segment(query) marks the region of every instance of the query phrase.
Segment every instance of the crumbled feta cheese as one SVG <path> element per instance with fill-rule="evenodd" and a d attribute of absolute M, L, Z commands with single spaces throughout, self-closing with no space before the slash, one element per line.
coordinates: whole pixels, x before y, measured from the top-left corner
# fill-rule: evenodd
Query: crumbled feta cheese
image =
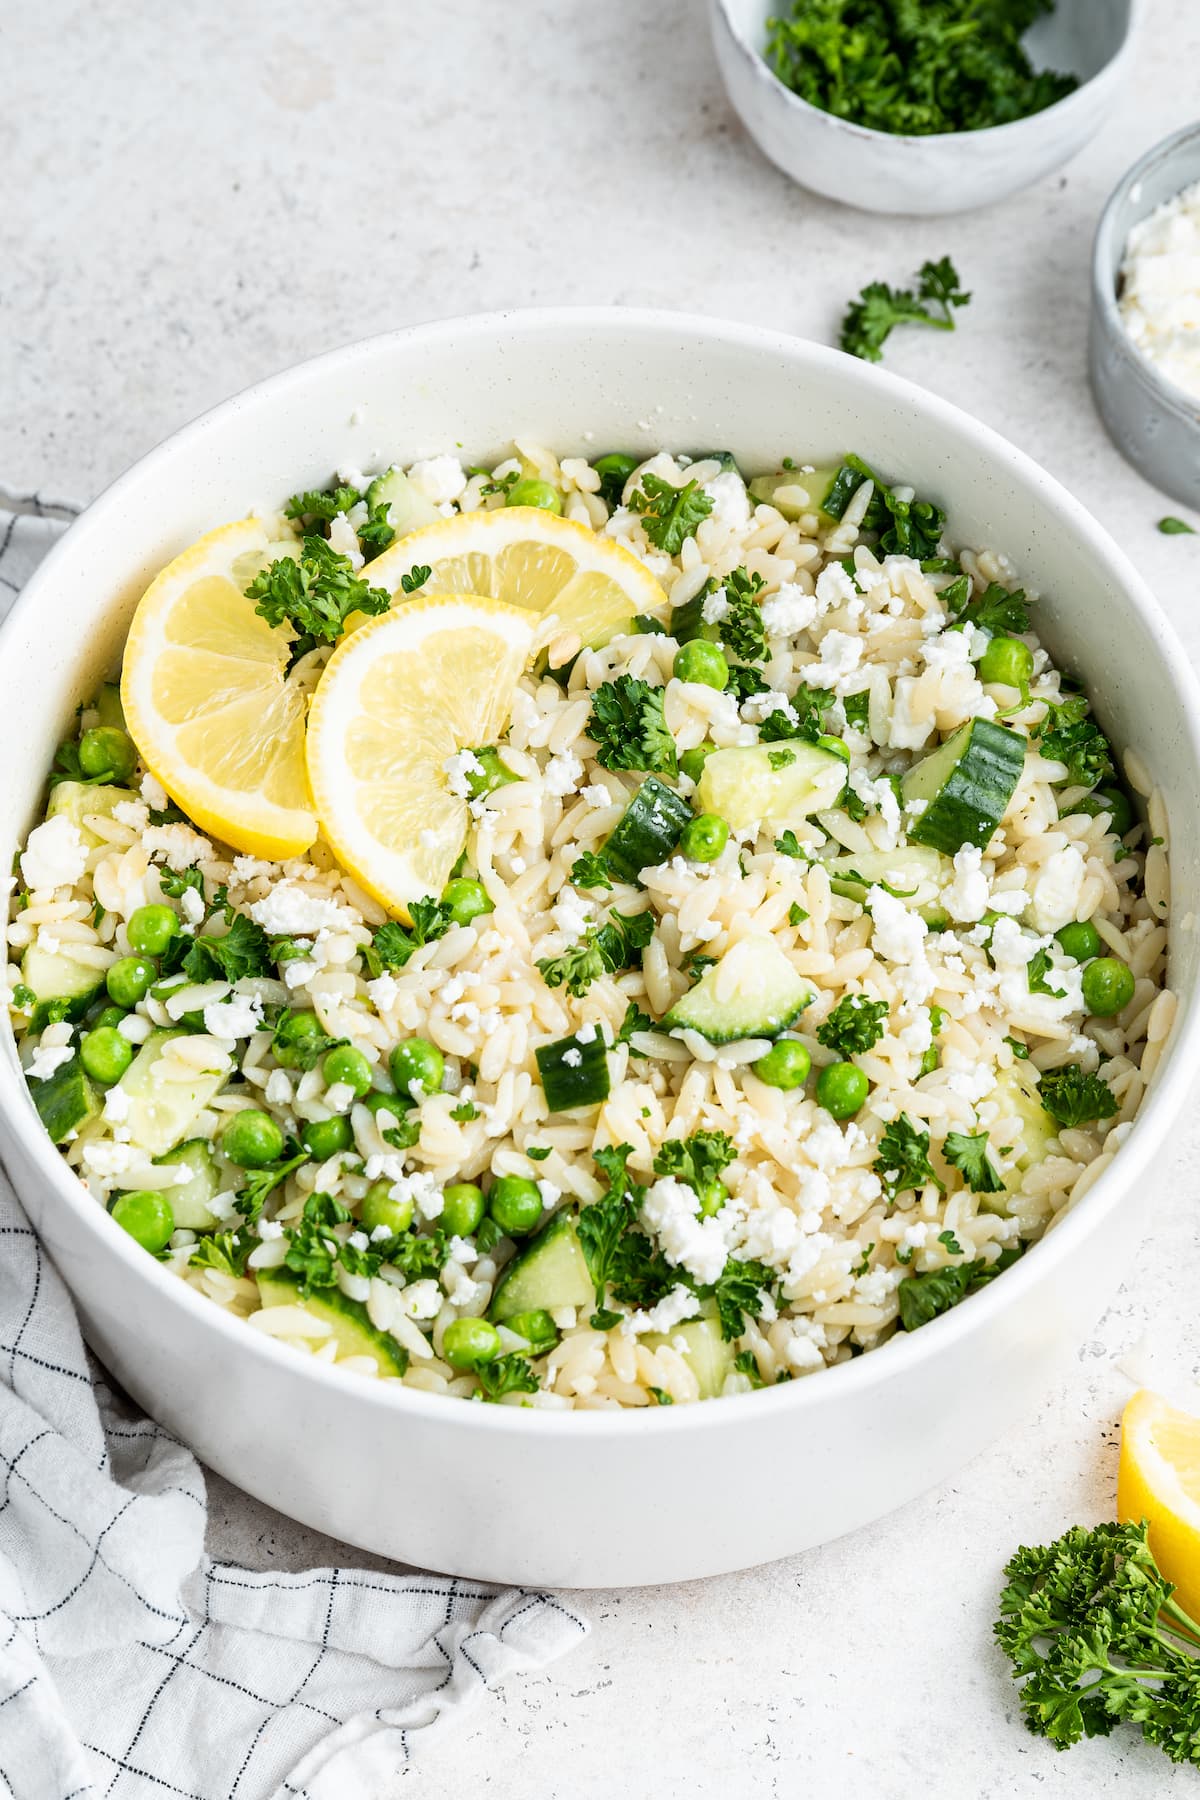
<path fill-rule="evenodd" d="M 233 993 L 225 1000 L 211 1003 L 203 1009 L 205 1030 L 215 1037 L 232 1040 L 253 1037 L 264 1016 L 263 1002 L 258 996 Z"/>
<path fill-rule="evenodd" d="M 602 784 L 595 783 L 585 787 L 582 791 L 581 796 L 589 809 L 597 810 L 613 805 L 612 797 L 609 792 Z"/>
<path fill-rule="evenodd" d="M 127 827 L 139 835 L 145 830 L 149 822 L 149 808 L 141 801 L 123 801 L 116 804 L 112 810 L 112 816 L 116 822 Z"/>
<path fill-rule="evenodd" d="M 285 1228 L 282 1223 L 274 1219 L 260 1218 L 256 1228 L 260 1240 L 267 1242 L 283 1238 Z"/>
<path fill-rule="evenodd" d="M 1039 868 L 1033 887 L 1033 921 L 1039 931 L 1052 935 L 1075 918 L 1085 871 L 1084 857 L 1076 846 L 1070 845 L 1051 854 Z"/>
<path fill-rule="evenodd" d="M 156 811 L 165 810 L 169 804 L 169 796 L 157 778 L 147 771 L 142 777 L 139 786 L 140 796 L 150 809 Z"/>
<path fill-rule="evenodd" d="M 681 1284 L 676 1286 L 652 1308 L 627 1315 L 621 1322 L 621 1333 L 627 1337 L 653 1332 L 662 1333 L 671 1331 L 675 1326 L 692 1317 L 698 1312 L 700 1305 L 699 1298 L 692 1289 Z"/>
<path fill-rule="evenodd" d="M 479 758 L 469 749 L 462 749 L 444 760 L 442 765 L 451 793 L 460 798 L 467 798 L 472 792 L 471 784 L 468 779 L 469 774 L 483 774 L 483 766 Z"/>
<path fill-rule="evenodd" d="M 425 1321 L 435 1319 L 442 1308 L 442 1289 L 439 1280 L 430 1278 L 420 1280 L 407 1286 L 401 1291 L 400 1300 L 403 1313 L 412 1320 Z"/>
<path fill-rule="evenodd" d="M 564 886 L 559 892 L 551 912 L 551 921 L 565 940 L 572 943 L 578 941 L 592 921 L 592 906 L 569 886 Z"/>
<path fill-rule="evenodd" d="M 882 888 L 873 885 L 868 892 L 865 902 L 873 918 L 873 942 L 876 953 L 889 961 L 910 965 L 924 959 L 928 927 L 918 913 L 909 910 L 903 901 L 896 899 Z"/>
<path fill-rule="evenodd" d="M 888 740 L 890 747 L 913 750 L 921 748 L 926 744 L 935 727 L 935 716 L 930 708 L 916 715 L 912 711 L 914 692 L 918 681 L 910 675 L 902 675 L 895 681 Z"/>
<path fill-rule="evenodd" d="M 108 1089 L 104 1099 L 103 1114 L 106 1121 L 114 1125 L 124 1125 L 128 1120 L 131 1102 L 128 1093 L 117 1083 Z"/>
<path fill-rule="evenodd" d="M 720 473 L 704 484 L 704 490 L 714 502 L 711 520 L 732 532 L 741 532 L 750 524 L 751 508 L 745 484 L 740 475 L 728 470 Z"/>
<path fill-rule="evenodd" d="M 186 923 L 194 927 L 202 923 L 206 913 L 206 903 L 201 893 L 193 887 L 185 887 L 180 896 L 180 906 Z"/>
<path fill-rule="evenodd" d="M 982 849 L 966 844 L 955 854 L 953 861 L 954 879 L 943 891 L 942 900 L 951 919 L 963 923 L 974 923 L 982 919 L 990 904 L 990 893 L 988 881 L 982 870 Z"/>
<path fill-rule="evenodd" d="M 702 619 L 705 624 L 718 624 L 728 615 L 729 605 L 726 589 L 721 585 L 704 598 L 702 605 Z"/>
<path fill-rule="evenodd" d="M 582 1062 L 582 1052 L 575 1047 L 564 1052 L 562 1060 L 565 1066 L 573 1068 L 579 1067 Z"/>
<path fill-rule="evenodd" d="M 202 860 L 212 856 L 212 843 L 184 823 L 173 823 L 149 828 L 143 833 L 142 846 L 152 855 L 162 856 L 171 870 L 180 873 Z"/>
<path fill-rule="evenodd" d="M 450 454 L 414 462 L 408 470 L 408 479 L 419 493 L 436 505 L 451 503 L 459 499 L 467 484 L 467 476 L 460 462 Z"/>
<path fill-rule="evenodd" d="M 49 890 L 73 884 L 82 876 L 87 862 L 88 851 L 77 827 L 65 814 L 58 814 L 39 825 L 30 833 L 20 860 L 21 873 L 30 891 Z"/>
<path fill-rule="evenodd" d="M 393 1007 L 400 992 L 399 983 L 394 975 L 386 971 L 378 977 L 366 983 L 366 990 L 368 998 L 379 1014 L 384 1014 Z"/>
<path fill-rule="evenodd" d="M 583 774 L 584 766 L 580 758 L 568 750 L 553 756 L 548 763 L 543 774 L 543 780 L 547 792 L 561 798 L 575 792 Z"/>
<path fill-rule="evenodd" d="M 690 1187 L 670 1177 L 658 1179 L 647 1191 L 641 1213 L 641 1221 L 657 1236 L 667 1261 L 684 1268 L 702 1285 L 715 1283 L 724 1268 L 729 1253 L 724 1228 L 719 1215 L 702 1219 L 698 1217 L 699 1199 Z"/>
<path fill-rule="evenodd" d="M 278 873 L 278 865 L 246 854 L 239 854 L 233 858 L 232 868 L 235 879 L 240 882 L 247 883 L 262 877 L 271 877 Z"/>
<path fill-rule="evenodd" d="M 311 935 L 323 928 L 336 927 L 342 920 L 342 909 L 336 901 L 325 896 L 309 893 L 297 881 L 285 880 L 280 882 L 262 899 L 251 903 L 246 909 L 252 919 L 271 935 Z"/>
<path fill-rule="evenodd" d="M 579 1027 L 575 1034 L 577 1042 L 581 1044 L 589 1044 L 596 1040 L 597 1030 L 595 1022 L 589 1021 Z"/>
<path fill-rule="evenodd" d="M 859 666 L 863 648 L 862 637 L 836 630 L 829 630 L 822 639 L 820 646 L 820 673 L 822 680 L 835 687 Z"/>
<path fill-rule="evenodd" d="M 64 1064 L 71 1061 L 74 1054 L 70 1044 L 63 1046 L 49 1046 L 41 1045 L 35 1050 L 27 1071 L 28 1075 L 34 1080 L 47 1080 Z"/>
<path fill-rule="evenodd" d="M 796 583 L 782 583 L 776 593 L 762 603 L 761 609 L 763 626 L 769 638 L 793 637 L 808 629 L 817 617 L 817 601 L 815 595 L 808 593 Z"/>
<path fill-rule="evenodd" d="M 360 549 L 356 530 L 344 512 L 339 512 L 330 522 L 328 536 L 328 540 L 332 549 L 349 560 L 354 571 L 363 567 L 364 559 Z"/>

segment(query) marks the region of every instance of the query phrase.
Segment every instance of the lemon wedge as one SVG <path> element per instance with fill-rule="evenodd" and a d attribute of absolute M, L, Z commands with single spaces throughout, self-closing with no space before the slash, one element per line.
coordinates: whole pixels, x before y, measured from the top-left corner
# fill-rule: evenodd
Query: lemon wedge
<path fill-rule="evenodd" d="M 303 853 L 316 839 L 318 827 L 308 788 L 304 752 L 306 693 L 286 672 L 293 633 L 261 619 L 243 590 L 271 557 L 272 546 L 262 521 L 250 518 L 212 530 L 166 566 L 151 584 L 135 611 L 124 655 L 120 693 L 128 728 L 146 764 L 174 801 L 202 828 L 238 850 L 277 861 Z"/>
<path fill-rule="evenodd" d="M 458 514 L 409 533 L 369 565 L 371 586 L 384 588 L 403 603 L 402 577 L 423 565 L 432 571 L 422 591 L 487 596 L 540 615 L 535 642 L 541 648 L 563 633 L 577 637 L 581 644 L 597 649 L 628 628 L 637 613 L 665 613 L 668 599 L 655 579 L 630 551 L 583 525 L 538 508 L 516 507 Z"/>
<path fill-rule="evenodd" d="M 1120 1522 L 1149 1521 L 1149 1544 L 1162 1573 L 1178 1589 L 1180 1603 L 1192 1617 L 1200 1616 L 1200 1418 L 1175 1408 L 1154 1392 L 1142 1388 L 1128 1401 L 1122 1420 L 1117 1509 Z"/>
<path fill-rule="evenodd" d="M 445 764 L 458 752 L 494 744 L 506 726 L 517 681 L 531 653 L 534 623 L 527 612 L 485 596 L 417 595 L 408 604 L 370 620 L 343 638 L 324 671 L 313 696 L 308 724 L 307 759 L 312 793 L 324 837 L 339 862 L 390 911 L 404 915 L 413 899 L 440 894 L 464 846 L 470 819 L 466 795 L 457 791 Z"/>

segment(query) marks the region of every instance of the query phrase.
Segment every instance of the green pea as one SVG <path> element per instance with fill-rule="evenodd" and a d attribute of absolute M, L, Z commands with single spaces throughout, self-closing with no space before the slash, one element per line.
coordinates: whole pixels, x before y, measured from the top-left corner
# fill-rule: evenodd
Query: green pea
<path fill-rule="evenodd" d="M 87 1075 L 101 1084 L 110 1085 L 120 1080 L 133 1058 L 133 1046 L 114 1025 L 97 1027 L 83 1036 L 80 1046 L 80 1060 Z"/>
<path fill-rule="evenodd" d="M 334 1155 L 351 1147 L 353 1136 L 350 1122 L 345 1116 L 334 1116 L 327 1119 L 306 1122 L 300 1133 L 301 1141 L 312 1157 L 318 1161 L 323 1161 Z"/>
<path fill-rule="evenodd" d="M 233 1114 L 224 1127 L 221 1137 L 221 1147 L 228 1160 L 243 1169 L 260 1168 L 279 1160 L 284 1148 L 284 1133 L 273 1117 L 259 1109 L 247 1109 Z"/>
<path fill-rule="evenodd" d="M 600 494 L 611 508 L 615 508 L 621 504 L 624 489 L 630 477 L 640 464 L 636 457 L 623 453 L 607 453 L 597 459 L 592 466 L 601 478 Z"/>
<path fill-rule="evenodd" d="M 828 734 L 821 734 L 817 740 L 817 746 L 834 755 L 847 763 L 852 759 L 849 747 L 841 738 Z"/>
<path fill-rule="evenodd" d="M 135 1190 L 120 1195 L 112 1205 L 111 1216 L 117 1224 L 145 1249 L 155 1254 L 165 1248 L 175 1229 L 174 1215 L 169 1201 L 163 1193 L 150 1190 Z"/>
<path fill-rule="evenodd" d="M 868 1095 L 869 1085 L 867 1076 L 855 1065 L 848 1062 L 836 1062 L 825 1067 L 820 1073 L 816 1086 L 816 1097 L 819 1103 L 835 1120 L 849 1119 L 860 1110 Z"/>
<path fill-rule="evenodd" d="M 493 1183 L 488 1199 L 488 1210 L 496 1224 L 507 1236 L 518 1237 L 528 1235 L 540 1223 L 544 1209 L 541 1195 L 536 1183 L 526 1177 L 506 1175 L 500 1177 Z"/>
<path fill-rule="evenodd" d="M 140 954 L 157 957 L 164 953 L 179 930 L 179 921 L 174 911 L 167 905 L 149 904 L 136 909 L 130 917 L 127 926 L 127 935 L 131 948 Z"/>
<path fill-rule="evenodd" d="M 673 664 L 673 674 L 682 681 L 702 684 L 719 690 L 725 687 L 729 677 L 729 666 L 725 656 L 716 644 L 697 638 L 682 645 L 677 652 Z"/>
<path fill-rule="evenodd" d="M 442 1345 L 444 1357 L 453 1367 L 465 1370 L 475 1369 L 496 1359 L 501 1352 L 501 1342 L 496 1328 L 485 1319 L 464 1317 L 453 1320 L 445 1329 Z"/>
<path fill-rule="evenodd" d="M 466 926 L 477 918 L 494 911 L 494 906 L 482 883 L 474 879 L 462 877 L 450 881 L 443 893 L 442 900 L 455 924 Z"/>
<path fill-rule="evenodd" d="M 1091 961 L 1099 955 L 1102 942 L 1098 931 L 1091 921 L 1069 923 L 1055 934 L 1065 953 L 1079 963 Z"/>
<path fill-rule="evenodd" d="M 685 752 L 679 759 L 679 766 L 681 773 L 694 782 L 698 782 L 703 771 L 704 763 L 716 747 L 711 744 L 702 744 Z"/>
<path fill-rule="evenodd" d="M 527 477 L 518 480 L 508 489 L 505 499 L 506 507 L 532 507 L 558 514 L 562 513 L 562 499 L 557 490 L 549 483 L 537 478 Z"/>
<path fill-rule="evenodd" d="M 480 767 L 466 770 L 465 778 L 471 798 L 477 798 L 487 794 L 504 785 L 515 783 L 521 779 L 502 760 L 495 746 L 484 746 L 475 749 L 472 753 Z"/>
<path fill-rule="evenodd" d="M 1124 792 L 1115 788 L 1098 788 L 1092 798 L 1101 803 L 1100 810 L 1111 812 L 1111 832 L 1122 838 L 1131 830 L 1135 821 L 1132 804 Z"/>
<path fill-rule="evenodd" d="M 804 1044 L 794 1039 L 782 1039 L 752 1065 L 755 1076 L 767 1085 L 784 1091 L 803 1086 L 811 1070 L 811 1055 Z"/>
<path fill-rule="evenodd" d="M 126 1009 L 113 1005 L 109 1005 L 102 1008 L 94 1021 L 94 1029 L 119 1026 L 122 1020 L 128 1016 Z"/>
<path fill-rule="evenodd" d="M 704 863 L 716 860 L 725 848 L 729 838 L 729 827 L 725 820 L 718 815 L 709 813 L 696 816 L 684 827 L 680 840 L 680 850 L 685 857 L 692 861 Z"/>
<path fill-rule="evenodd" d="M 412 1226 L 414 1207 L 411 1199 L 396 1199 L 391 1192 L 392 1183 L 382 1180 L 372 1184 L 363 1199 L 360 1210 L 360 1222 L 363 1230 L 369 1235 L 382 1226 L 394 1234 L 404 1233 Z"/>
<path fill-rule="evenodd" d="M 1105 956 L 1093 961 L 1085 968 L 1082 979 L 1082 991 L 1084 1002 L 1090 1014 L 1100 1017 L 1108 1017 L 1118 1013 L 1128 1006 L 1135 992 L 1135 980 L 1128 966 L 1115 957 Z"/>
<path fill-rule="evenodd" d="M 106 977 L 106 988 L 111 1001 L 129 1011 L 142 1000 L 156 979 L 157 971 L 154 963 L 140 956 L 128 956 L 120 959 L 109 968 Z"/>
<path fill-rule="evenodd" d="M 327 1053 L 322 1064 L 323 1077 L 328 1086 L 348 1086 L 356 1098 L 361 1098 L 370 1091 L 372 1078 L 371 1065 L 362 1053 L 350 1045 L 338 1045 Z"/>
<path fill-rule="evenodd" d="M 506 1328 L 527 1341 L 532 1355 L 541 1355 L 553 1347 L 558 1340 L 559 1333 L 549 1312 L 543 1309 L 534 1309 L 507 1317 L 503 1322 Z"/>
<path fill-rule="evenodd" d="M 451 1236 L 468 1237 L 476 1230 L 482 1221 L 485 1211 L 485 1198 L 482 1190 L 476 1183 L 462 1182 L 448 1185 L 443 1192 L 443 1211 L 438 1222 Z"/>
<path fill-rule="evenodd" d="M 125 780 L 136 766 L 137 752 L 131 740 L 124 731 L 112 726 L 99 726 L 84 732 L 80 740 L 78 752 L 80 768 L 87 777 L 119 782 Z"/>
<path fill-rule="evenodd" d="M 1033 673 L 1033 653 L 1021 639 L 1004 636 L 995 636 L 990 639 L 979 664 L 979 678 L 984 684 L 996 683 L 1023 690 L 1027 685 Z"/>
<path fill-rule="evenodd" d="M 395 1046 L 390 1057 L 390 1071 L 392 1079 L 403 1105 L 410 1106 L 414 1099 L 436 1093 L 440 1089 L 444 1073 L 444 1056 L 434 1044 L 422 1038 L 412 1038 Z M 420 1095 L 413 1095 L 413 1085 L 420 1083 Z"/>
<path fill-rule="evenodd" d="M 273 1040 L 273 1052 L 280 1067 L 293 1068 L 302 1066 L 304 1053 L 302 1047 L 304 1040 L 327 1035 L 315 1011 L 302 1010 L 285 1014 L 277 1024 Z"/>
<path fill-rule="evenodd" d="M 386 1093 L 374 1091 L 364 1096 L 363 1103 L 373 1115 L 387 1114 L 398 1125 L 411 1101 L 394 1093 Z"/>

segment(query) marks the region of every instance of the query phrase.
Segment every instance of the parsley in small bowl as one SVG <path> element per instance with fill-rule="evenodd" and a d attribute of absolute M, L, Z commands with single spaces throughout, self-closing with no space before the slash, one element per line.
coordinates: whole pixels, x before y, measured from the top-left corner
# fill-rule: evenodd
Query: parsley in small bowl
<path fill-rule="evenodd" d="M 991 204 L 1041 178 L 1075 155 L 1107 118 L 1132 64 L 1137 7 L 1131 0 L 1101 10 L 1086 0 L 882 0 L 710 0 L 716 54 L 732 103 L 763 152 L 795 180 L 831 198 L 875 212 L 935 215 Z"/>

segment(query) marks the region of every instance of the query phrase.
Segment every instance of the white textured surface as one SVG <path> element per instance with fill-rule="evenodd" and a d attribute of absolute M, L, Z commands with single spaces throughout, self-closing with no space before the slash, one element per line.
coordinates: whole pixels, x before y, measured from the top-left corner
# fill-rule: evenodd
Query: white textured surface
<path fill-rule="evenodd" d="M 1193 114 L 1200 22 L 1189 0 L 1152 0 L 1132 97 L 1103 134 L 1064 174 L 982 215 L 916 224 L 841 212 L 790 186 L 745 141 L 719 90 L 699 0 L 489 4 L 334 9 L 305 0 L 247 6 L 254 24 L 233 26 L 233 8 L 161 8 L 118 0 L 101 11 L 53 0 L 3 22 L 6 93 L 0 148 L 9 177 L 0 240 L 5 308 L 0 347 L 0 476 L 19 485 L 89 495 L 181 421 L 257 376 L 341 341 L 420 318 L 511 304 L 600 301 L 690 307 L 829 339 L 845 301 L 869 278 L 903 281 L 924 257 L 950 251 L 976 297 L 955 338 L 909 333 L 889 347 L 889 364 L 957 400 L 1032 452 L 1091 506 L 1141 559 L 1193 653 L 1200 652 L 1199 543 L 1153 531 L 1167 504 L 1119 460 L 1093 416 L 1084 371 L 1088 249 L 1098 206 L 1132 157 Z M 500 1696 L 419 1789 L 430 1800 L 478 1791 L 548 1800 L 813 1794 L 837 1800 L 1033 1796 L 1144 1799 L 1196 1783 L 1128 1735 L 1057 1756 L 1014 1723 L 1013 1691 L 988 1638 L 999 1569 L 1011 1547 L 1111 1513 L 1118 1418 L 1129 1385 L 1114 1362 L 1151 1325 L 1167 1380 L 1192 1378 L 1200 1359 L 1195 1303 L 1198 1124 L 1165 1149 L 1145 1195 L 1151 1237 L 1124 1293 L 1041 1413 L 946 1487 L 869 1532 L 769 1569 L 674 1590 L 589 1596 L 593 1639 L 553 1673 Z M 331 1555 L 319 1540 L 213 1481 L 214 1552 L 281 1567 Z M 747 1509 L 771 1470 L 747 1470 Z M 551 1495 L 523 1494 L 513 1504 L 545 1508 Z"/>

